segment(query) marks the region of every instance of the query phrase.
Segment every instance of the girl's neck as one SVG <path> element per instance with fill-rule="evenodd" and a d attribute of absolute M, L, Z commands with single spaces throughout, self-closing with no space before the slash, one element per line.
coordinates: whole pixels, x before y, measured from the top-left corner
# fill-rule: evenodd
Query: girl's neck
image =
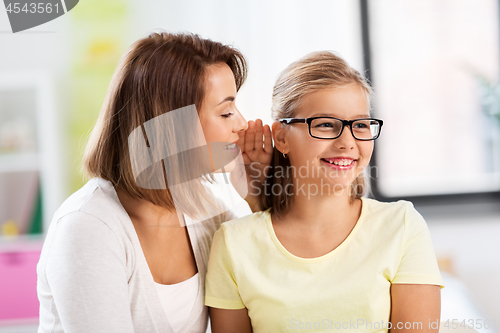
<path fill-rule="evenodd" d="M 339 229 L 356 222 L 360 216 L 362 204 L 360 199 L 351 200 L 348 194 L 344 190 L 344 194 L 318 195 L 314 196 L 302 195 L 295 195 L 290 211 L 281 219 L 288 220 L 294 224 L 298 224 L 309 229 L 326 230 Z"/>

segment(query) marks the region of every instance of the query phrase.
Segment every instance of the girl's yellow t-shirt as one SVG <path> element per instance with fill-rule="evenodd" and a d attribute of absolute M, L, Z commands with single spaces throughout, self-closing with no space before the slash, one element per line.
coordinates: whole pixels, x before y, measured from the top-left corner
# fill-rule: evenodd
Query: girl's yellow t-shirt
<path fill-rule="evenodd" d="M 227 309 L 247 308 L 254 333 L 303 331 L 310 332 L 387 332 L 391 301 L 390 296 L 390 284 L 426 284 L 443 286 L 428 228 L 425 221 L 410 202 L 402 201 L 387 203 L 363 198 L 361 215 L 348 237 L 332 252 L 317 258 L 300 258 L 287 251 L 281 244 L 274 233 L 269 212 L 261 212 L 221 224 L 220 230 L 215 234 L 211 251 L 206 279 L 206 293 L 205 304 L 211 307 Z M 425 328 L 430 323 L 421 323 Z"/>

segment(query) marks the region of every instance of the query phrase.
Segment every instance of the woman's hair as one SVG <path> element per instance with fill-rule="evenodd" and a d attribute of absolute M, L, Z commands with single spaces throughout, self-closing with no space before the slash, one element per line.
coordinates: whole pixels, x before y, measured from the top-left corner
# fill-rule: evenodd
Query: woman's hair
<path fill-rule="evenodd" d="M 281 73 L 276 82 L 273 90 L 272 105 L 272 116 L 275 121 L 281 118 L 293 118 L 301 100 L 307 94 L 324 89 L 343 87 L 353 84 L 358 85 L 365 94 L 369 105 L 372 97 L 372 88 L 364 77 L 355 69 L 349 66 L 347 62 L 333 52 L 327 51 L 320 51 L 311 53 L 291 64 Z M 279 217 L 288 211 L 293 201 L 293 179 L 293 172 L 289 172 L 291 168 L 289 159 L 284 157 L 281 152 L 274 147 L 272 162 L 259 198 L 262 209 L 271 208 L 271 212 Z M 360 174 L 351 185 L 350 194 L 351 201 L 364 195 L 366 189 L 364 175 Z M 277 186 L 279 194 L 275 195 Z M 280 167 L 282 172 L 277 172 Z"/>
<path fill-rule="evenodd" d="M 92 132 L 84 153 L 83 168 L 88 177 L 99 177 L 109 181 L 117 188 L 125 190 L 131 197 L 146 199 L 157 205 L 174 210 L 174 201 L 170 190 L 148 189 L 140 187 L 134 177 L 131 157 L 129 151 L 129 136 L 136 128 L 141 127 L 144 133 L 144 123 L 167 112 L 192 105 L 199 111 L 205 95 L 206 75 L 206 66 L 222 63 L 228 64 L 234 75 L 238 91 L 246 79 L 247 71 L 245 57 L 235 48 L 203 38 L 197 35 L 185 33 L 173 34 L 165 32 L 158 32 L 141 39 L 131 46 L 120 61 L 114 74 L 97 122 Z M 184 194 L 183 208 L 187 209 L 191 202 L 198 202 L 200 190 L 204 193 L 202 187 Z M 161 133 L 166 136 L 161 141 L 168 145 L 179 146 L 178 138 L 170 133 Z M 177 172 L 186 172 L 179 165 Z M 176 200 L 176 208 L 183 203 Z M 157 163 L 157 168 L 161 168 L 163 163 Z"/>

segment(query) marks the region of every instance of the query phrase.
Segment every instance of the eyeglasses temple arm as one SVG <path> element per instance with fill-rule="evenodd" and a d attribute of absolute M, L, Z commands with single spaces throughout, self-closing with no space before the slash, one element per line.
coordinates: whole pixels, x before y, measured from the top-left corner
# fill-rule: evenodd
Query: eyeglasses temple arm
<path fill-rule="evenodd" d="M 307 119 L 303 118 L 281 118 L 283 119 L 279 119 L 279 123 L 280 122 L 284 124 L 301 123 L 306 123 L 307 121 Z"/>

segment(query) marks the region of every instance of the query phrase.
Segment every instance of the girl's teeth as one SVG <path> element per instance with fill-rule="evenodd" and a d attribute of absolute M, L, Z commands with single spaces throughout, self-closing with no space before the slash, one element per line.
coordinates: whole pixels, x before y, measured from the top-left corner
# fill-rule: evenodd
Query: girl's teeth
<path fill-rule="evenodd" d="M 351 160 L 342 160 L 338 161 L 327 161 L 331 164 L 342 166 L 346 166 L 351 165 L 353 161 Z"/>
<path fill-rule="evenodd" d="M 231 149 L 235 148 L 236 144 L 234 143 L 227 145 L 223 148 L 226 149 Z"/>

